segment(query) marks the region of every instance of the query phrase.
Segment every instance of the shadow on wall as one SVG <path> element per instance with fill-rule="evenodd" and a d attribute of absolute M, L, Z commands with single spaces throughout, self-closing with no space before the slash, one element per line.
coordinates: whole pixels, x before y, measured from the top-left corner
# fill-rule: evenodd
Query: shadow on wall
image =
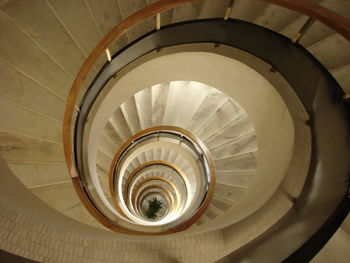
<path fill-rule="evenodd" d="M 4 262 L 19 263 L 33 263 L 38 261 L 32 261 L 32 260 L 17 256 L 18 255 L 14 255 L 1 250 L 0 251 L 0 262 Z"/>

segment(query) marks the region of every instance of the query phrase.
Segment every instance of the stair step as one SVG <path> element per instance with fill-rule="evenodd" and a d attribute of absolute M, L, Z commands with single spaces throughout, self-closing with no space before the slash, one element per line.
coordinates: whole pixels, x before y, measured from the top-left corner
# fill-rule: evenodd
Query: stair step
<path fill-rule="evenodd" d="M 175 7 L 174 9 L 172 23 L 175 23 L 184 21 L 197 19 L 201 10 L 201 3 L 188 3 Z"/>
<path fill-rule="evenodd" d="M 114 158 L 114 156 L 116 153 L 118 149 L 115 145 L 112 144 L 110 140 L 106 138 L 105 134 L 102 134 L 98 142 L 98 149 L 100 150 L 109 156 L 109 157 Z"/>
<path fill-rule="evenodd" d="M 95 220 L 90 214 L 87 210 L 83 204 L 78 204 L 74 206 L 69 208 L 62 212 L 64 214 L 82 223 L 89 225 Z"/>
<path fill-rule="evenodd" d="M 200 226 L 204 224 L 209 221 L 209 219 L 204 213 L 198 220 L 195 224 L 196 226 Z"/>
<path fill-rule="evenodd" d="M 212 87 L 209 91 L 209 92 L 193 117 L 190 124 L 188 125 L 187 130 L 188 130 L 196 135 L 197 133 L 204 124 L 208 122 L 211 117 L 222 107 L 227 100 L 227 98 L 224 94 L 217 90 L 213 88 Z"/>
<path fill-rule="evenodd" d="M 300 13 L 295 12 L 285 8 L 272 4 L 270 4 L 265 7 L 254 21 L 254 23 L 267 28 L 274 31 L 278 32 L 285 28 L 287 26 L 294 21 L 300 16 Z"/>
<path fill-rule="evenodd" d="M 38 163 L 36 164 L 45 163 L 65 163 L 62 144 L 22 135 L 10 133 L 8 132 L 0 131 L 0 143 L 2 147 L 0 147 L 0 152 L 1 156 L 5 159 L 7 163 Z"/>
<path fill-rule="evenodd" d="M 51 185 L 43 187 L 33 188 L 31 191 L 40 198 L 55 209 L 61 212 L 77 204 L 80 204 L 80 200 L 78 197 L 71 181 L 70 180 L 64 184 L 59 184 Z"/>
<path fill-rule="evenodd" d="M 334 34 L 334 31 L 327 26 L 320 22 L 316 21 L 312 26 L 310 29 L 301 40 L 301 44 L 307 47 L 308 47 L 317 43 L 329 37 Z M 350 2 L 348 1 L 342 1 L 326 0 L 324 1 L 320 1 L 321 5 L 334 11 L 337 13 L 342 15 L 346 17 L 350 17 Z"/>
<path fill-rule="evenodd" d="M 308 17 L 304 15 L 301 15 L 288 25 L 281 29 L 279 33 L 285 35 L 285 36 L 291 38 L 292 40 L 303 26 L 308 19 Z M 307 34 L 309 34 L 308 32 Z"/>
<path fill-rule="evenodd" d="M 350 44 L 348 41 L 338 34 L 335 34 L 309 47 L 308 49 L 326 68 L 331 69 L 337 68 L 343 66 L 350 64 Z M 331 50 L 333 52 L 324 52 Z"/>
<path fill-rule="evenodd" d="M 252 171 L 234 171 L 216 172 L 216 182 L 220 184 L 222 184 L 234 186 L 242 188 L 247 188 L 252 181 L 256 173 L 255 169 Z"/>
<path fill-rule="evenodd" d="M 49 6 L 43 1 L 34 1 L 30 3 L 27 1 L 17 1 L 5 7 L 5 12 L 12 18 L 14 22 L 26 32 L 30 37 L 34 41 L 72 78 L 77 74 L 86 57 L 74 41 L 60 21 L 51 10 Z M 43 18 L 46 22 L 43 23 Z M 77 12 L 83 11 L 82 9 Z M 84 15 L 81 12 L 80 15 Z"/>
<path fill-rule="evenodd" d="M 204 1 L 202 6 L 198 17 L 199 19 L 216 18 L 223 18 L 225 14 L 227 8 L 229 4 L 230 0 L 220 0 L 212 1 L 208 0 L 210 1 Z"/>
<path fill-rule="evenodd" d="M 252 22 L 255 20 L 268 4 L 268 3 L 262 1 L 256 0 L 236 0 L 233 7 L 232 15 L 231 17 L 246 21 Z"/>
<path fill-rule="evenodd" d="M 130 29 L 127 33 L 128 41 L 129 43 L 146 33 L 149 32 L 155 28 L 155 18 L 153 17 L 151 18 L 145 19 L 144 21 Z M 131 1 L 116 1 L 119 5 L 119 10 L 120 8 L 122 18 L 125 19 L 129 16 L 142 9 L 146 7 L 149 1 L 139 0 L 135 0 Z"/>
<path fill-rule="evenodd" d="M 210 211 L 217 215 L 217 217 L 223 215 L 224 211 L 220 210 L 220 209 L 213 205 L 213 203 L 211 203 L 208 208 Z"/>
<path fill-rule="evenodd" d="M 211 149 L 215 147 L 229 142 L 239 137 L 248 133 L 254 129 L 253 125 L 249 118 L 247 114 L 244 114 L 240 115 L 230 123 L 226 126 L 225 126 L 217 132 L 205 139 L 204 142 L 209 149 Z"/>
<path fill-rule="evenodd" d="M 2 60 L 0 60 L 0 86 L 4 87 L 6 86 L 11 87 L 10 89 L 0 88 L 0 97 L 4 98 L 13 102 L 24 106 L 25 107 L 48 116 L 59 121 L 63 120 L 63 113 L 65 106 L 64 100 L 57 96 L 48 89 L 41 86 L 37 83 L 25 75 L 18 71 Z M 52 107 L 53 104 L 56 107 Z"/>
<path fill-rule="evenodd" d="M 21 182 L 27 187 L 35 187 L 41 185 L 53 184 L 64 181 L 70 180 L 70 178 L 67 167 L 66 163 L 57 163 L 47 164 L 43 163 L 39 164 L 25 163 L 10 163 L 9 166 L 14 173 Z"/>
<path fill-rule="evenodd" d="M 256 160 L 255 154 L 251 153 L 246 153 L 248 154 L 244 154 L 215 160 L 215 166 L 217 171 L 236 170 L 255 170 L 257 165 Z"/>
<path fill-rule="evenodd" d="M 215 195 L 220 196 L 228 200 L 233 201 L 238 201 L 239 198 L 243 195 L 244 191 L 244 189 L 238 187 L 220 184 L 217 184 L 216 187 L 215 191 Z"/>
<path fill-rule="evenodd" d="M 226 202 L 225 202 L 218 198 L 215 198 L 215 195 L 211 202 L 211 205 L 215 207 L 215 208 L 220 210 L 222 213 L 228 210 L 231 206 L 231 205 Z"/>
<path fill-rule="evenodd" d="M 131 97 L 121 105 L 121 109 L 124 116 L 126 122 L 132 135 L 133 135 L 140 131 L 141 129 L 139 118 L 134 96 Z"/>
<path fill-rule="evenodd" d="M 0 130 L 24 135 L 54 142 L 61 143 L 62 139 L 62 123 L 43 116 L 37 113 L 10 102 L 6 100 L 0 98 Z"/>
<path fill-rule="evenodd" d="M 198 132 L 197 135 L 202 141 L 204 140 L 218 131 L 224 126 L 234 120 L 238 116 L 242 113 L 242 109 L 235 103 L 231 100 L 228 100 L 215 114 L 211 116 L 210 120 L 204 124 Z"/>
<path fill-rule="evenodd" d="M 169 84 L 161 84 L 153 86 L 152 87 L 152 126 L 159 126 L 163 124 L 163 120 L 165 112 L 168 94 L 169 88 Z"/>
<path fill-rule="evenodd" d="M 107 173 L 108 173 L 111 167 L 111 166 L 113 159 L 109 156 L 107 155 L 103 152 L 99 150 L 97 153 L 96 158 L 96 163 L 98 167 L 99 167 Z"/>
<path fill-rule="evenodd" d="M 92 0 L 87 0 L 87 3 L 89 6 L 97 24 L 103 35 L 105 35 L 113 28 L 120 23 L 123 19 L 120 12 L 119 6 L 117 1 L 113 0 L 96 1 Z M 112 54 L 119 50 L 123 47 L 127 45 L 128 41 L 127 36 L 124 34 L 116 41 L 110 46 L 110 50 Z"/>
<path fill-rule="evenodd" d="M 117 133 L 115 129 L 110 121 L 108 121 L 105 126 L 103 131 L 103 135 L 110 141 L 113 146 L 116 152 L 118 150 L 121 145 L 122 145 L 124 141 Z"/>
<path fill-rule="evenodd" d="M 13 22 L 2 10 L 0 13 L 0 39 L 6 39 L 6 41 L 0 41 L 0 58 L 8 63 L 19 71 L 28 76 L 42 87 L 45 87 L 50 90 L 58 96 L 64 99 L 67 95 L 70 87 L 73 81 L 73 79 L 54 61 L 27 35 L 16 25 Z"/>
<path fill-rule="evenodd" d="M 160 148 L 156 148 L 154 149 L 153 150 L 153 158 L 156 160 L 161 160 L 161 149 Z"/>
<path fill-rule="evenodd" d="M 218 217 L 218 213 L 217 215 L 216 210 L 214 211 L 210 205 L 207 211 L 206 209 L 205 216 L 207 217 L 211 220 L 216 219 L 214 218 Z"/>
<path fill-rule="evenodd" d="M 122 108 L 118 108 L 109 119 L 110 122 L 114 128 L 119 137 L 123 140 L 123 142 L 127 141 L 131 136 L 131 132 L 129 128 L 128 124 L 125 119 L 125 117 L 121 109 Z"/>
<path fill-rule="evenodd" d="M 248 133 L 244 135 L 230 141 L 227 141 L 217 147 L 210 149 L 211 156 L 215 159 L 221 159 L 227 157 L 245 154 L 250 152 L 254 152 L 257 151 L 257 144 L 255 132 L 248 132 Z"/>
<path fill-rule="evenodd" d="M 209 91 L 209 87 L 200 83 L 191 81 L 176 81 L 171 83 L 168 94 L 168 97 L 163 121 L 163 125 L 177 126 L 178 127 L 185 128 L 188 126 L 196 112 L 204 100 Z M 181 102 L 181 107 L 179 107 L 179 102 Z"/>
<path fill-rule="evenodd" d="M 345 92 L 346 93 L 350 93 L 350 74 L 349 76 L 350 68 L 350 64 L 332 70 L 331 72 L 332 74 Z"/>
<path fill-rule="evenodd" d="M 152 90 L 153 89 L 149 88 L 148 89 L 144 89 L 137 93 L 136 93 L 134 97 L 136 106 L 137 106 L 137 110 L 139 118 L 141 129 L 144 129 L 149 128 L 153 126 L 152 119 L 152 114 L 149 113 L 152 112 Z"/>

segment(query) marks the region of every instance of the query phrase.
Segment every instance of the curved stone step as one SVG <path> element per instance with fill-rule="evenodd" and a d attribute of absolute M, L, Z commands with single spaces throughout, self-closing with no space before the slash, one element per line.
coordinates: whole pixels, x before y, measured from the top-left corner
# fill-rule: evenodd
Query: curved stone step
<path fill-rule="evenodd" d="M 205 213 L 204 213 L 206 217 L 210 220 L 212 220 L 218 217 L 220 213 L 216 212 L 218 211 L 212 208 L 214 207 L 210 205 L 209 206 Z"/>
<path fill-rule="evenodd" d="M 51 9 L 47 2 L 35 0 L 31 2 L 25 1 L 14 1 L 3 9 L 20 28 L 50 56 L 72 79 L 78 72 L 86 57 L 83 52 L 67 30 Z M 77 8 L 76 12 L 80 12 L 79 16 L 83 16 L 83 10 L 78 10 Z M 45 23 L 41 22 L 45 19 Z M 32 10 L 29 13 L 28 10 Z"/>
<path fill-rule="evenodd" d="M 235 202 L 236 201 L 242 196 L 245 190 L 244 188 L 233 186 L 221 184 L 217 184 L 216 187 L 215 193 L 216 195 L 228 200 Z"/>
<path fill-rule="evenodd" d="M 222 107 L 227 100 L 227 98 L 224 94 L 217 90 L 212 88 L 202 103 L 199 107 L 196 113 L 193 117 L 191 122 L 187 128 L 187 130 L 191 131 L 193 134 L 197 134 L 198 130 L 206 123 L 207 123 L 210 118 Z"/>
<path fill-rule="evenodd" d="M 267 3 L 262 1 L 256 0 L 236 0 L 234 4 L 233 9 L 232 15 L 231 17 L 246 21 L 253 22 L 259 15 L 264 9 L 264 8 L 270 4 Z"/>
<path fill-rule="evenodd" d="M 215 1 L 204 1 L 200 10 L 198 18 L 200 19 L 211 18 L 220 18 L 224 17 L 225 13 L 230 1 L 228 0 L 217 0 Z"/>
<path fill-rule="evenodd" d="M 97 165 L 97 170 L 96 168 L 98 178 L 101 185 L 101 187 L 103 191 L 106 198 L 111 198 L 111 195 L 109 185 L 109 175 L 106 171 L 102 169 L 98 166 Z"/>
<path fill-rule="evenodd" d="M 184 21 L 197 19 L 198 15 L 199 16 L 201 9 L 201 3 L 189 3 L 185 4 L 175 7 L 173 12 L 172 23 L 175 23 Z"/>
<path fill-rule="evenodd" d="M 103 152 L 109 156 L 109 157 L 113 158 L 115 154 L 118 150 L 119 147 L 115 143 L 113 144 L 110 139 L 108 139 L 105 135 L 105 133 L 104 133 L 100 136 L 98 144 L 98 150 Z"/>
<path fill-rule="evenodd" d="M 96 157 L 96 166 L 100 168 L 107 173 L 109 172 L 113 159 L 114 158 L 105 153 L 101 151 L 98 151 Z"/>
<path fill-rule="evenodd" d="M 160 84 L 151 87 L 152 97 L 152 126 L 159 126 L 163 124 L 163 120 L 165 112 L 168 95 L 169 89 L 169 84 Z"/>
<path fill-rule="evenodd" d="M 209 87 L 200 83 L 191 81 L 175 81 L 177 82 L 172 82 L 169 88 L 167 101 L 163 121 L 163 125 L 168 125 L 186 128 L 192 120 L 198 109 L 203 102 L 209 91 Z M 181 107 L 179 107 L 179 103 L 181 103 Z"/>
<path fill-rule="evenodd" d="M 63 182 L 54 184 L 39 186 L 31 189 L 32 192 L 52 207 L 60 212 L 62 212 L 76 205 L 81 203 L 73 186 L 70 179 L 68 177 L 67 180 Z"/>
<path fill-rule="evenodd" d="M 151 111 L 152 113 L 152 90 L 153 89 L 149 88 L 148 89 L 144 89 L 134 95 L 135 102 L 137 109 L 139 119 L 141 128 L 142 130 L 153 126 L 152 116 Z"/>
<path fill-rule="evenodd" d="M 225 157 L 239 155 L 257 151 L 257 147 L 256 136 L 254 131 L 251 131 L 247 133 L 237 137 L 233 140 L 227 141 L 215 147 L 211 148 L 210 147 L 210 152 L 213 158 L 216 159 L 221 159 Z"/>
<path fill-rule="evenodd" d="M 210 136 L 218 131 L 224 126 L 234 120 L 239 115 L 242 113 L 241 108 L 231 100 L 227 100 L 222 107 L 218 109 L 218 111 L 213 114 L 209 120 L 200 128 L 196 134 L 199 138 L 203 141 Z"/>
<path fill-rule="evenodd" d="M 329 69 L 333 69 L 350 64 L 350 44 L 348 41 L 338 34 L 334 34 L 320 41 L 313 45 L 308 47 L 308 51 L 310 51 L 325 67 Z"/>
<path fill-rule="evenodd" d="M 290 10 L 273 4 L 269 4 L 261 11 L 254 21 L 254 23 L 267 28 L 274 31 L 278 32 L 280 31 L 297 19 L 300 15 L 301 14 Z"/>
<path fill-rule="evenodd" d="M 291 23 L 286 26 L 286 27 L 279 31 L 279 33 L 284 35 L 292 39 L 296 36 L 300 29 L 301 29 L 308 19 L 308 17 L 304 15 L 301 15 Z M 309 34 L 309 30 L 308 33 L 306 34 Z"/>
<path fill-rule="evenodd" d="M 25 75 L 29 77 L 41 86 L 46 88 L 51 91 L 64 100 L 67 95 L 73 80 L 62 68 L 62 67 L 55 62 L 48 54 L 33 41 L 33 39 L 22 31 L 5 12 L 0 10 L 0 39 L 6 39 L 6 41 L 0 41 L 0 55 L 1 59 L 23 73 Z"/>
<path fill-rule="evenodd" d="M 222 216 L 221 215 L 225 212 L 223 211 L 215 206 L 215 204 L 214 206 L 212 201 L 208 208 L 209 212 L 212 213 L 216 214 L 216 217 Z"/>
<path fill-rule="evenodd" d="M 134 1 L 117 1 L 118 7 L 119 11 L 120 9 L 121 17 L 124 19 L 136 12 L 147 6 L 150 2 L 151 1 L 136 0 L 132 0 Z M 155 27 L 155 18 L 154 17 L 146 19 L 143 22 L 130 29 L 127 33 L 128 41 L 129 43 L 146 33 L 151 31 L 156 28 Z"/>
<path fill-rule="evenodd" d="M 115 131 L 120 138 L 121 138 L 123 142 L 127 141 L 132 135 L 132 134 L 129 127 L 121 108 L 118 108 L 112 115 L 109 119 L 110 122 L 113 127 L 114 127 Z"/>
<path fill-rule="evenodd" d="M 123 20 L 118 2 L 119 1 L 111 0 L 97 1 L 91 0 L 87 0 L 86 2 L 99 29 L 104 36 L 113 28 Z M 111 54 L 113 54 L 120 49 L 128 44 L 128 39 L 126 35 L 123 35 L 109 47 Z"/>
<path fill-rule="evenodd" d="M 329 37 L 334 34 L 334 31 L 332 30 L 328 27 L 319 22 L 315 22 L 308 32 L 303 38 L 301 42 L 303 45 L 308 47 L 317 43 Z M 350 3 L 347 1 L 325 0 L 324 1 L 320 1 L 320 4 L 325 7 L 330 9 L 344 16 L 349 18 L 350 16 Z"/>
<path fill-rule="evenodd" d="M 252 153 L 248 153 L 234 156 L 225 157 L 221 159 L 216 159 L 215 162 L 215 166 L 217 171 L 224 171 L 231 170 L 229 171 L 236 170 L 247 170 L 251 171 L 256 169 L 256 152 Z"/>
<path fill-rule="evenodd" d="M 101 135 L 106 137 L 104 138 L 107 138 L 111 144 L 115 149 L 119 149 L 119 147 L 123 144 L 124 140 L 119 136 L 114 127 L 110 121 L 109 120 L 106 124 L 106 125 L 103 130 L 103 135 Z"/>
<path fill-rule="evenodd" d="M 0 132 L 0 153 L 7 163 L 65 163 L 62 144 L 32 137 L 1 131 Z"/>
<path fill-rule="evenodd" d="M 26 187 L 31 188 L 45 185 L 54 184 L 71 180 L 68 171 L 67 166 L 64 162 L 60 163 L 46 163 L 8 163 L 9 166 L 14 173 L 18 178 Z"/>
<path fill-rule="evenodd" d="M 0 98 L 3 98 L 21 107 L 40 113 L 42 116 L 46 116 L 58 121 L 62 121 L 63 117 L 62 111 L 63 112 L 65 107 L 65 103 L 63 99 L 51 90 L 46 87 L 42 86 L 6 62 L 0 59 L 0 87 L 12 87 L 8 89 L 2 88 L 0 90 Z M 51 106 L 55 104 L 55 108 Z"/>
<path fill-rule="evenodd" d="M 74 206 L 68 208 L 61 212 L 64 214 L 67 216 L 68 216 L 79 222 L 89 225 L 96 221 L 90 214 L 87 210 L 83 204 L 79 203 L 75 205 L 72 205 Z"/>
<path fill-rule="evenodd" d="M 253 170 L 249 171 L 250 170 L 246 170 L 240 171 L 236 170 L 234 171 L 227 171 L 217 172 L 216 175 L 216 180 L 218 184 L 222 184 L 227 185 L 234 186 L 242 188 L 247 188 L 252 181 L 257 171 Z"/>
<path fill-rule="evenodd" d="M 227 200 L 223 200 L 223 199 L 214 194 L 214 196 L 211 202 L 212 205 L 215 206 L 215 207 L 223 212 L 227 211 L 230 208 L 233 203 L 233 202 Z"/>
<path fill-rule="evenodd" d="M 235 140 L 242 136 L 245 136 L 246 134 L 250 134 L 254 129 L 253 125 L 249 118 L 247 114 L 243 114 L 239 115 L 229 123 L 225 125 L 219 130 L 214 133 L 205 139 L 203 141 L 208 148 L 211 149 L 230 142 Z M 254 141 L 255 137 L 256 136 L 251 136 Z"/>
<path fill-rule="evenodd" d="M 4 99 L 0 98 L 0 117 L 1 121 L 0 126 L 0 130 L 11 133 L 23 135 L 54 142 L 61 143 L 62 139 L 62 123 L 42 115 L 40 113 L 32 111 L 19 105 Z"/>
<path fill-rule="evenodd" d="M 139 118 L 136 104 L 134 95 L 132 96 L 121 105 L 121 110 L 124 116 L 126 122 L 132 135 L 133 135 L 140 131 L 141 129 L 140 122 Z"/>
<path fill-rule="evenodd" d="M 197 221 L 195 224 L 196 226 L 200 226 L 204 224 L 210 220 L 204 213 Z"/>
<path fill-rule="evenodd" d="M 332 74 L 345 92 L 346 93 L 350 93 L 350 75 L 348 74 L 350 71 L 350 65 L 344 65 L 346 66 L 339 67 L 332 70 L 331 71 Z"/>

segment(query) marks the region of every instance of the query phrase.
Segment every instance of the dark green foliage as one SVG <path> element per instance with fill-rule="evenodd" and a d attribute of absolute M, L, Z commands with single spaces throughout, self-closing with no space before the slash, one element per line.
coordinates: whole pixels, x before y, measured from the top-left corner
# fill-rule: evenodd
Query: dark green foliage
<path fill-rule="evenodd" d="M 155 219 L 157 216 L 157 212 L 162 208 L 163 204 L 161 201 L 160 201 L 155 197 L 151 200 L 149 200 L 149 206 L 146 212 L 145 211 L 145 216 L 150 219 Z"/>

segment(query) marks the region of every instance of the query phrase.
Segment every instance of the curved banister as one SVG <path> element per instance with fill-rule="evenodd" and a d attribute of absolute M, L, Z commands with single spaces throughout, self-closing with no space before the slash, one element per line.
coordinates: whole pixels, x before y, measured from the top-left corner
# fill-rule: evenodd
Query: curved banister
<path fill-rule="evenodd" d="M 99 57 L 114 40 L 145 19 L 155 15 L 161 12 L 175 7 L 182 4 L 194 2 L 200 2 L 204 0 L 162 0 L 150 5 L 128 17 L 115 27 L 106 35 L 101 40 L 93 50 L 85 61 L 75 79 L 68 96 L 64 115 L 63 132 L 63 137 L 64 151 L 70 176 L 73 178 L 78 176 L 74 163 L 73 153 L 72 152 L 71 129 L 71 123 L 77 98 L 82 85 L 92 67 Z M 344 17 L 324 7 L 309 0 L 259 0 L 266 2 L 275 4 L 295 11 L 300 12 L 321 22 L 328 26 L 341 35 L 350 41 L 350 21 Z"/>
<path fill-rule="evenodd" d="M 214 193 L 216 181 L 214 163 L 208 150 L 204 144 L 195 136 L 188 131 L 179 127 L 173 126 L 155 126 L 143 130 L 133 135 L 121 146 L 115 154 L 109 171 L 109 180 L 110 194 L 114 197 L 113 201 L 117 211 L 127 218 L 129 218 L 122 209 L 116 198 L 116 194 L 114 186 L 114 180 L 119 162 L 129 147 L 136 145 L 138 140 L 144 138 L 149 135 L 157 134 L 163 132 L 172 132 L 181 135 L 181 138 L 185 139 L 186 138 L 199 147 L 201 151 L 201 154 L 207 162 L 209 174 L 205 173 L 208 179 L 206 193 L 198 209 L 194 213 L 188 221 L 187 220 L 181 229 L 185 229 L 189 227 L 201 217 L 209 205 Z M 147 167 L 158 164 L 170 167 L 181 177 L 187 187 L 189 187 L 185 180 L 185 175 L 181 169 L 177 165 L 161 160 L 154 160 L 142 164 L 131 172 L 128 176 L 125 182 L 122 195 L 125 201 L 129 201 L 129 185 L 138 172 Z M 174 191 L 178 193 L 177 189 L 173 183 L 164 178 L 149 177 L 143 180 L 143 182 L 153 179 L 161 180 L 169 184 Z M 131 196 L 131 200 L 135 199 L 135 194 L 139 186 L 138 186 Z"/>
<path fill-rule="evenodd" d="M 128 30 L 144 20 L 166 10 L 182 4 L 194 2 L 200 2 L 204 0 L 163 0 L 149 6 L 137 12 L 124 20 L 107 34 L 92 51 L 80 70 L 73 84 L 68 96 L 64 115 L 63 136 L 64 151 L 70 176 L 72 176 L 73 184 L 77 191 L 80 198 L 86 206 L 91 214 L 97 218 L 101 219 L 101 216 L 96 209 L 94 209 L 92 204 L 87 205 L 86 197 L 79 181 L 79 177 L 74 162 L 74 158 L 72 150 L 72 143 L 71 134 L 72 120 L 77 98 L 83 83 L 94 64 L 100 56 L 112 42 Z M 259 0 L 262 1 L 272 3 L 304 14 L 317 20 L 328 26 L 350 41 L 350 21 L 344 17 L 322 6 L 308 0 Z M 101 220 L 104 225 L 112 229 L 116 227 L 106 218 Z M 124 233 L 133 234 L 137 234 L 140 232 L 124 230 Z M 184 225 L 175 231 L 180 231 L 187 228 Z M 174 231 L 168 231 L 165 233 L 171 233 Z"/>
<path fill-rule="evenodd" d="M 169 162 L 164 161 L 160 160 L 156 160 L 154 161 L 146 162 L 138 167 L 133 171 L 130 173 L 125 183 L 124 188 L 124 198 L 126 201 L 129 190 L 129 185 L 136 175 L 138 173 L 145 168 L 150 166 L 157 165 L 163 165 L 171 168 L 179 174 L 182 179 L 185 175 L 184 174 L 179 167 L 176 166 L 176 165 Z M 183 179 L 184 184 L 185 186 L 185 182 Z"/>
<path fill-rule="evenodd" d="M 71 130 L 71 123 L 76 102 L 79 92 L 83 83 L 94 64 L 100 56 L 109 46 L 114 40 L 145 19 L 153 16 L 161 12 L 175 7 L 184 3 L 199 2 L 204 0 L 162 0 L 150 5 L 128 17 L 115 27 L 106 35 L 101 40 L 86 59 L 74 81 L 68 96 L 64 115 L 63 132 L 63 137 L 64 151 L 70 176 L 73 178 L 78 176 L 74 163 L 73 153 L 72 153 Z"/>

